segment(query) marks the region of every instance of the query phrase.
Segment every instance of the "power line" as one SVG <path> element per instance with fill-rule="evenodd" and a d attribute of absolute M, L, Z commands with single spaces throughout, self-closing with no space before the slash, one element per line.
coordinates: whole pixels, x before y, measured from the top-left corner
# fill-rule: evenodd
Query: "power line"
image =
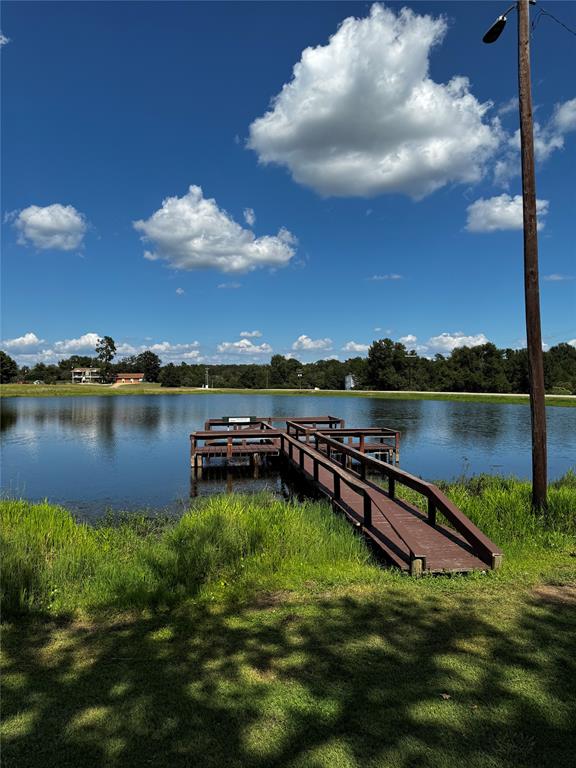
<path fill-rule="evenodd" d="M 540 21 L 543 16 L 547 16 L 553 20 L 573 35 L 576 36 L 576 31 L 570 28 L 551 13 L 541 7 L 538 14 L 534 20 L 531 25 L 531 30 L 532 34 L 533 34 Z"/>

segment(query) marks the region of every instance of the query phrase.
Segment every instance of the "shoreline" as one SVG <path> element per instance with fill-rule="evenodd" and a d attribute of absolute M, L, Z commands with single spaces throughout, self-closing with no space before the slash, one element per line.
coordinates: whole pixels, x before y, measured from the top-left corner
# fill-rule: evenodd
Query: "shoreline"
<path fill-rule="evenodd" d="M 0 388 L 0 398 L 13 397 L 53 397 L 163 395 L 212 395 L 216 394 L 231 395 L 280 395 L 296 397 L 358 397 L 397 400 L 425 400 L 465 402 L 507 403 L 529 405 L 529 395 L 513 393 L 483 393 L 420 391 L 335 390 L 285 389 L 244 389 L 220 388 L 208 389 L 188 387 L 164 388 L 157 384 L 137 385 L 128 385 L 114 388 L 107 385 L 58 384 L 50 385 L 16 384 L 2 384 Z M 576 395 L 546 395 L 546 405 L 560 407 L 576 407 Z"/>

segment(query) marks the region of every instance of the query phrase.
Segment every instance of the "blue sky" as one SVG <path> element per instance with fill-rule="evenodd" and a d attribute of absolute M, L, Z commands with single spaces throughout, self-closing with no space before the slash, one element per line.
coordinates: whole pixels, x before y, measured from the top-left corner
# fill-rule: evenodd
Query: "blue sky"
<path fill-rule="evenodd" d="M 507 4 L 495 2 L 371 3 L 4 2 L 2 20 L 2 347 L 23 364 L 92 352 L 97 335 L 111 335 L 124 354 L 152 347 L 167 361 L 267 361 L 273 353 L 292 354 L 306 361 L 337 355 L 341 360 L 364 352 L 373 339 L 388 335 L 427 355 L 489 340 L 500 346 L 521 347 L 525 338 L 517 107 L 516 20 L 513 12 L 503 35 L 492 47 L 481 44 L 482 34 Z M 568 63 L 574 60 L 576 38 L 548 17 L 539 18 L 532 41 L 537 154 L 537 188 L 542 226 L 539 237 L 543 338 L 548 345 L 576 339 L 575 299 L 574 176 L 576 169 L 576 95 Z M 539 6 L 576 28 L 575 3 L 551 2 Z"/>

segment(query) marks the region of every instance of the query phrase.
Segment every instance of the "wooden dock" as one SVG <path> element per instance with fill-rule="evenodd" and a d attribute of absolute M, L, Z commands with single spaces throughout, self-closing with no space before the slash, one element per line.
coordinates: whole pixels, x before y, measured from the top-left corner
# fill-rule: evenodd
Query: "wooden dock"
<path fill-rule="evenodd" d="M 251 417 L 208 420 L 205 430 L 191 434 L 191 464 L 195 474 L 201 474 L 202 466 L 213 457 L 230 461 L 237 457 L 250 459 L 255 465 L 270 455 L 283 458 L 319 492 L 330 499 L 334 508 L 338 509 L 366 536 L 389 563 L 416 576 L 425 573 L 465 572 L 499 568 L 503 554 L 436 486 L 398 468 L 399 432 L 385 428 L 346 428 L 342 419 L 328 417 L 268 418 Z M 402 498 L 398 491 L 398 485 L 410 489 L 418 495 L 425 509 Z"/>

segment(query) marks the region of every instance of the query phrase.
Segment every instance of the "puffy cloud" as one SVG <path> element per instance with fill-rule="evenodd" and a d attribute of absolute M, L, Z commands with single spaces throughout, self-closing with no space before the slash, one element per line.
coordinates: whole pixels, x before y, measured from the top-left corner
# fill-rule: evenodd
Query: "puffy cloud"
<path fill-rule="evenodd" d="M 2 33 L 0 31 L 0 47 L 1 47 L 8 44 L 10 42 L 10 38 L 9 38 Z"/>
<path fill-rule="evenodd" d="M 246 337 L 236 342 L 222 342 L 217 347 L 218 352 L 223 353 L 229 353 L 247 355 L 255 355 L 268 354 L 272 352 L 272 347 L 266 343 L 256 345 Z"/>
<path fill-rule="evenodd" d="M 23 336 L 12 339 L 5 340 L 1 342 L 0 346 L 4 349 L 10 350 L 16 352 L 20 351 L 25 352 L 29 352 L 34 349 L 45 343 L 45 340 L 38 338 L 36 334 L 32 332 L 26 332 Z"/>
<path fill-rule="evenodd" d="M 408 349 L 413 350 L 425 356 L 440 353 L 445 354 L 450 353 L 455 349 L 461 347 L 473 347 L 488 343 L 487 337 L 483 334 L 468 336 L 461 332 L 451 333 L 444 332 L 436 336 L 430 337 L 427 342 L 418 345 L 418 339 L 414 334 L 409 334 L 398 339 L 399 342 L 405 345 Z"/>
<path fill-rule="evenodd" d="M 489 342 L 486 336 L 482 333 L 476 335 L 468 336 L 461 332 L 451 333 L 444 332 L 437 336 L 431 337 L 426 343 L 425 348 L 430 352 L 448 353 L 459 347 L 472 347 L 482 345 Z"/>
<path fill-rule="evenodd" d="M 224 282 L 226 283 L 221 283 L 217 285 L 218 290 L 219 289 L 237 289 L 241 288 L 241 283 L 235 282 Z"/>
<path fill-rule="evenodd" d="M 491 232 L 501 230 L 518 230 L 523 228 L 523 216 L 522 195 L 513 197 L 505 193 L 488 199 L 481 198 L 467 207 L 467 220 L 466 229 L 471 232 Z M 543 219 L 548 212 L 549 200 L 537 200 L 538 230 L 544 227 Z"/>
<path fill-rule="evenodd" d="M 576 337 L 575 339 L 569 340 L 567 343 L 572 346 L 576 348 Z"/>
<path fill-rule="evenodd" d="M 512 96 L 508 101 L 501 105 L 498 109 L 498 114 L 503 115 L 514 112 L 517 112 L 519 108 L 519 100 L 517 96 Z"/>
<path fill-rule="evenodd" d="M 552 119 L 555 128 L 563 134 L 576 130 L 576 98 L 556 105 Z"/>
<path fill-rule="evenodd" d="M 198 341 L 187 343 L 173 344 L 167 341 L 164 341 L 153 344 L 149 346 L 143 347 L 141 351 L 147 349 L 161 356 L 164 355 L 177 356 L 181 355 L 191 357 L 197 357 L 197 349 L 200 345 Z"/>
<path fill-rule="evenodd" d="M 214 199 L 205 199 L 200 186 L 190 186 L 188 193 L 182 197 L 170 197 L 164 200 L 161 207 L 148 219 L 134 222 L 134 228 L 141 233 L 143 242 L 152 244 L 153 251 L 146 250 L 144 257 L 150 260 L 164 259 L 174 269 L 191 270 L 203 268 L 214 268 L 227 273 L 250 271 L 264 266 L 281 267 L 287 265 L 294 254 L 295 237 L 283 227 L 276 236 L 264 236 L 256 238 L 252 231 L 241 227 L 223 210 L 218 207 Z"/>
<path fill-rule="evenodd" d="M 566 134 L 576 129 L 576 98 L 556 104 L 552 115 L 546 123 L 534 122 L 533 130 L 535 159 L 541 163 L 547 160 L 555 151 L 563 148 Z M 519 153 L 521 144 L 520 131 L 516 130 L 508 139 L 505 145 L 505 151 L 495 164 L 494 179 L 496 183 L 506 187 L 513 177 L 520 174 L 521 164 Z"/>
<path fill-rule="evenodd" d="M 360 353 L 364 353 L 368 351 L 370 345 L 366 344 L 357 343 L 353 341 L 348 341 L 350 342 L 345 343 L 342 349 L 343 351 Z"/>
<path fill-rule="evenodd" d="M 261 331 L 257 330 L 252 330 L 254 331 L 243 331 L 239 333 L 240 337 L 247 338 L 257 338 L 262 336 L 262 335 Z"/>
<path fill-rule="evenodd" d="M 404 278 L 401 274 L 393 273 L 390 274 L 376 274 L 367 279 L 371 281 L 379 281 L 396 280 L 400 280 Z"/>
<path fill-rule="evenodd" d="M 180 296 L 180 295 L 184 295 L 185 293 L 184 289 L 183 289 L 180 287 L 176 289 L 175 293 Z"/>
<path fill-rule="evenodd" d="M 475 182 L 483 176 L 485 164 L 501 142 L 501 131 L 498 119 L 489 124 L 483 121 L 491 103 L 481 104 L 470 92 L 467 78 L 458 76 L 445 83 L 437 83 L 429 76 L 429 60 L 433 48 L 441 43 L 447 28 L 446 19 L 417 14 L 406 8 L 398 12 L 374 3 L 367 18 L 346 18 L 325 46 L 305 49 L 293 70 L 293 77 L 273 100 L 271 110 L 250 125 L 249 147 L 256 151 L 262 163 L 274 163 L 286 166 L 296 181 L 326 196 L 373 196 L 385 193 L 404 193 L 418 200 L 450 182 Z"/>
<path fill-rule="evenodd" d="M 71 251 L 80 247 L 87 229 L 85 216 L 70 205 L 53 204 L 45 207 L 33 205 L 10 215 L 18 232 L 18 243 L 22 245 L 31 244 L 41 250 L 54 250 Z"/>
<path fill-rule="evenodd" d="M 89 332 L 77 338 L 68 339 L 55 342 L 53 346 L 56 353 L 61 355 L 86 354 L 94 355 L 96 346 L 100 337 L 99 333 Z"/>
<path fill-rule="evenodd" d="M 256 219 L 255 213 L 253 209 L 251 208 L 246 208 L 243 213 L 245 221 L 249 226 L 254 226 Z"/>
<path fill-rule="evenodd" d="M 566 275 L 555 273 L 543 276 L 543 280 L 547 281 L 556 282 L 567 281 L 571 281 L 575 279 L 575 277 L 571 275 Z"/>
<path fill-rule="evenodd" d="M 313 350 L 324 349 L 328 350 L 332 348 L 333 341 L 329 338 L 313 340 L 307 335 L 304 334 L 299 336 L 297 340 L 292 345 L 292 350 L 304 350 L 308 351 Z"/>

